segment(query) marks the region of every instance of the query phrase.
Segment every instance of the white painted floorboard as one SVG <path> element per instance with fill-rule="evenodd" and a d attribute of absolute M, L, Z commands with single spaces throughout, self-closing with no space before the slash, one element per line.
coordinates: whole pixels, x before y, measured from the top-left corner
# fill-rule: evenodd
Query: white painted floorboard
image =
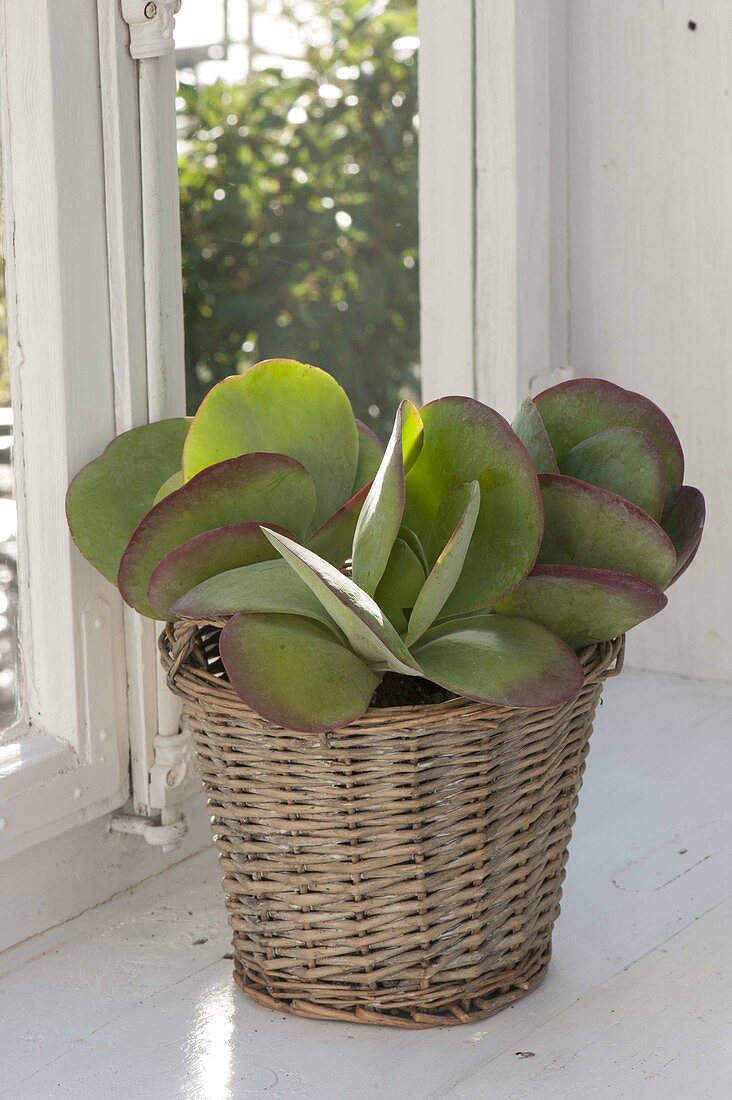
<path fill-rule="evenodd" d="M 213 853 L 201 854 L 115 899 L 0 956 L 0 1098 L 11 1100 L 243 1100 L 259 1097 L 275 1100 L 443 1100 L 592 1100 L 597 1097 L 661 1100 L 727 1100 L 732 1093 L 732 821 L 732 688 L 630 672 L 608 685 L 596 728 L 577 822 L 551 972 L 541 988 L 505 1013 L 476 1025 L 419 1032 L 309 1022 L 269 1012 L 249 1002 L 230 981 L 228 934 Z"/>

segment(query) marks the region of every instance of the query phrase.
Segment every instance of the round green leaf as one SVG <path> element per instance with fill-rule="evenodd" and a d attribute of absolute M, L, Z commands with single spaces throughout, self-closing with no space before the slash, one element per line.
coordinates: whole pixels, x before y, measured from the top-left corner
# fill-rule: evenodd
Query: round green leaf
<path fill-rule="evenodd" d="M 264 718 L 277 725 L 302 732 L 321 733 L 344 727 L 364 713 L 380 680 L 367 666 L 328 631 L 314 622 L 292 615 L 239 614 L 233 617 L 222 630 L 219 641 L 220 654 L 230 682 L 241 699 Z"/>
<path fill-rule="evenodd" d="M 219 621 L 240 612 L 256 612 L 289 613 L 304 616 L 319 622 L 341 638 L 340 632 L 315 595 L 280 556 L 276 559 L 233 569 L 212 576 L 181 596 L 172 606 L 175 616 L 196 621 Z"/>
<path fill-rule="evenodd" d="M 356 654 L 378 670 L 389 670 L 409 675 L 420 675 L 421 671 L 396 631 L 375 601 L 340 571 L 310 551 L 276 532 L 263 528 L 267 536 L 285 560 L 315 595 L 343 633 Z"/>
<path fill-rule="evenodd" d="M 160 561 L 153 572 L 148 589 L 148 601 L 160 620 L 175 618 L 172 608 L 176 601 L 205 580 L 234 569 L 277 558 L 276 552 L 255 521 L 228 525 L 203 532 L 173 549 Z"/>
<path fill-rule="evenodd" d="M 635 503 L 657 521 L 661 518 L 665 501 L 665 477 L 663 461 L 657 447 L 642 433 L 632 428 L 608 428 L 582 441 L 567 453 L 562 463 L 562 473 L 609 490 Z"/>
<path fill-rule="evenodd" d="M 372 430 L 360 420 L 356 419 L 359 446 L 358 455 L 358 462 L 352 491 L 354 495 L 365 486 L 369 485 L 375 476 L 384 454 L 383 444 Z"/>
<path fill-rule="evenodd" d="M 493 610 L 499 614 L 526 619 L 540 624 L 575 648 L 615 638 L 662 610 L 668 599 L 658 588 L 635 576 L 610 570 L 561 565 L 543 565 L 536 568 L 518 587 L 494 605 Z"/>
<path fill-rule="evenodd" d="M 455 619 L 433 627 L 414 646 L 413 651 L 428 678 L 455 694 L 482 702 L 512 707 L 554 707 L 575 698 L 583 685 L 583 672 L 575 654 L 566 644 L 541 626 L 523 619 L 484 614 Z"/>
<path fill-rule="evenodd" d="M 375 594 L 375 601 L 398 632 L 402 633 L 407 628 L 407 617 L 405 613 L 413 608 L 425 581 L 425 573 L 419 559 L 411 548 L 404 540 L 397 538 L 392 549 L 387 566 Z"/>
<path fill-rule="evenodd" d="M 604 489 L 563 475 L 546 474 L 539 477 L 544 504 L 545 532 L 538 558 L 539 564 L 566 564 L 613 570 L 633 574 L 663 589 L 670 580 L 675 568 L 676 554 L 670 539 L 652 518 L 631 502 Z"/>
<path fill-rule="evenodd" d="M 299 462 L 282 454 L 258 454 L 237 457 L 208 468 L 152 508 L 139 523 L 122 557 L 118 577 L 118 584 L 124 599 L 144 615 L 154 618 L 155 613 L 147 598 L 147 591 L 155 566 L 172 550 L 195 536 L 219 527 L 241 522 L 271 523 L 300 535 L 309 527 L 315 503 L 315 490 L 309 474 Z"/>
<path fill-rule="evenodd" d="M 536 473 L 525 447 L 500 415 L 480 402 L 468 398 L 448 397 L 430 403 L 422 410 L 424 441 L 421 453 L 406 480 L 407 490 L 404 521 L 427 544 L 443 498 L 454 488 L 467 482 L 477 481 L 480 487 L 480 510 L 463 569 L 445 610 L 455 614 L 484 608 L 517 584 L 532 566 L 539 546 L 542 527 L 542 508 Z"/>
<path fill-rule="evenodd" d="M 667 416 L 652 402 L 640 394 L 625 389 L 611 382 L 596 378 L 582 378 L 567 381 L 545 391 L 533 399 L 542 418 L 561 469 L 566 455 L 583 440 L 611 427 L 631 427 L 644 434 L 657 448 L 663 461 L 666 481 L 666 506 L 670 508 L 682 483 L 684 465 L 683 452 L 676 432 Z"/>
<path fill-rule="evenodd" d="M 314 524 L 320 524 L 351 496 L 357 468 L 359 445 L 357 428 L 351 405 L 344 391 L 332 377 L 320 369 L 290 360 L 268 360 L 253 367 L 243 375 L 230 377 L 213 387 L 203 401 L 191 425 L 184 450 L 183 468 L 186 481 L 208 467 L 223 460 L 253 452 L 281 453 L 298 460 L 309 472 L 315 484 L 317 496 Z"/>
<path fill-rule="evenodd" d="M 531 398 L 527 397 L 521 406 L 514 420 L 512 427 L 524 444 L 529 452 L 537 472 L 542 473 L 550 473 L 559 471 L 553 448 L 540 414 Z"/>
<path fill-rule="evenodd" d="M 139 521 L 151 507 L 159 487 L 180 468 L 183 446 L 190 423 L 188 418 L 176 418 L 142 426 L 122 434 L 109 445 L 104 452 L 81 470 L 72 481 L 66 496 L 66 514 L 73 538 L 81 553 L 112 583 L 116 583 L 119 565 L 123 552 Z"/>
<path fill-rule="evenodd" d="M 675 570 L 672 581 L 677 580 L 691 563 L 699 547 L 704 527 L 706 512 L 704 495 L 699 490 L 691 486 L 683 486 L 663 525 L 675 548 L 677 557 Z"/>

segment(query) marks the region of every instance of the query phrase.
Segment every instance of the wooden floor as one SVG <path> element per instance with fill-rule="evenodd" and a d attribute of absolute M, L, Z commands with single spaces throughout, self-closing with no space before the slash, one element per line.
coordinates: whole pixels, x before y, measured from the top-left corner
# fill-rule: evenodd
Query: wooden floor
<path fill-rule="evenodd" d="M 20 1100 L 246 1100 L 251 1097 L 318 1100 L 439 1100 L 591 1100 L 595 1097 L 647 1100 L 729 1100 L 732 1083 L 732 689 L 631 672 L 609 684 L 596 727 L 571 855 L 552 968 L 543 988 L 497 1017 L 476 1025 L 416 1033 L 296 1020 L 250 1004 L 230 981 L 227 931 L 213 855 L 204 853 L 94 910 L 0 956 L 0 1097 Z"/>

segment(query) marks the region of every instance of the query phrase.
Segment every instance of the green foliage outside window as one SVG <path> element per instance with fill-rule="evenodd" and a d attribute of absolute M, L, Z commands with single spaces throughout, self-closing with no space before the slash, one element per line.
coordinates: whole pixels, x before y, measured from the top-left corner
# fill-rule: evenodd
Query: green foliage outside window
<path fill-rule="evenodd" d="M 318 6 L 333 31 L 330 44 L 306 47 L 307 74 L 288 77 L 275 68 L 254 72 L 242 85 L 180 83 L 180 163 L 188 410 L 193 413 L 212 384 L 267 357 L 305 358 L 331 372 L 348 391 L 358 415 L 385 437 L 400 398 L 418 396 L 419 314 L 417 195 L 417 54 L 403 39 L 417 35 L 415 0 L 394 0 L 385 8 L 359 0 L 333 0 Z"/>

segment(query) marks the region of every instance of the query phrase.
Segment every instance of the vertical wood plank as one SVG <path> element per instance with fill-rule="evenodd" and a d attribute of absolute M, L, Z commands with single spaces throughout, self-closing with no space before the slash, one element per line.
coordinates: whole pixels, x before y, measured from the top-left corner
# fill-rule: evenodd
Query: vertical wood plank
<path fill-rule="evenodd" d="M 474 394 L 474 159 L 473 136 L 474 89 L 473 78 L 473 0 L 418 0 L 420 46 L 419 59 L 419 169 L 421 357 L 422 394 L 425 401 L 451 393 Z"/>
<path fill-rule="evenodd" d="M 564 57 L 565 7 L 563 0 L 487 0 L 476 8 L 476 367 L 478 396 L 510 418 L 525 393 L 553 382 L 553 371 L 566 365 L 566 184 L 564 172 L 565 117 Z"/>
<path fill-rule="evenodd" d="M 639 4 L 631 0 L 570 0 L 568 54 L 570 108 L 569 145 L 571 309 L 571 351 L 575 372 L 602 376 L 649 395 L 672 416 L 687 454 L 687 481 L 700 485 L 707 497 L 710 518 L 697 562 L 672 590 L 665 613 L 634 631 L 629 646 L 630 660 L 645 667 L 701 677 L 732 679 L 732 587 L 728 578 L 732 537 L 730 486 L 732 479 L 732 202 L 732 8 L 727 0 L 711 0 L 692 11 L 683 0 L 668 0 L 663 4 Z M 697 28 L 687 27 L 691 15 Z"/>

